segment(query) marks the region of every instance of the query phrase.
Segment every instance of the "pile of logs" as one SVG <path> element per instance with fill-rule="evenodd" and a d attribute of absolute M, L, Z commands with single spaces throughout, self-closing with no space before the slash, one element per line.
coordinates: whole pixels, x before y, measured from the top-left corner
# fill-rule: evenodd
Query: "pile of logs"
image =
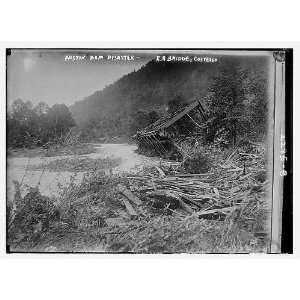
<path fill-rule="evenodd" d="M 266 182 L 266 172 L 264 168 L 264 158 L 263 153 L 256 154 L 250 153 L 246 153 L 234 150 L 228 158 L 215 166 L 210 173 L 200 174 L 186 174 L 180 173 L 170 174 L 166 174 L 163 165 L 145 173 L 132 175 L 128 177 L 131 183 L 130 187 L 131 191 L 137 194 L 143 194 L 154 202 L 165 203 L 168 209 L 180 208 L 190 214 L 196 214 L 202 217 L 209 215 L 220 216 L 225 216 L 239 207 L 246 205 L 255 198 L 256 203 L 264 200 L 262 195 Z"/>

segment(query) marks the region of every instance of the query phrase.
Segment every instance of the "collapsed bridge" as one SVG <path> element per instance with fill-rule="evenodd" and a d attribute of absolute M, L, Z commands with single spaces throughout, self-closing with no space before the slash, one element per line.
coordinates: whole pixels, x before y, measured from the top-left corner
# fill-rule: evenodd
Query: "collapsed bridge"
<path fill-rule="evenodd" d="M 185 139 L 189 137 L 198 136 L 202 134 L 205 127 L 203 124 L 207 119 L 206 110 L 199 99 L 180 108 L 174 112 L 170 112 L 145 128 L 137 132 L 134 137 L 138 145 L 139 152 L 150 155 L 151 154 L 169 158 L 172 159 L 178 159 L 179 152 L 175 142 Z"/>

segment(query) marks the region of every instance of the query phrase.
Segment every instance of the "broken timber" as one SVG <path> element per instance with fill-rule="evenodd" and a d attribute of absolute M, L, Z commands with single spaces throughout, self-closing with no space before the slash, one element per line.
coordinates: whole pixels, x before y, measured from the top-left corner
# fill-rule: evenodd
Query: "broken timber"
<path fill-rule="evenodd" d="M 138 131 L 133 138 L 136 139 L 138 145 L 140 150 L 148 150 L 152 149 L 154 153 L 160 156 L 164 156 L 167 152 L 178 151 L 177 146 L 173 143 L 173 138 L 177 138 L 181 136 L 191 136 L 196 132 L 205 128 L 201 123 L 205 122 L 207 120 L 207 116 L 204 107 L 201 102 L 197 100 L 179 109 L 175 112 L 168 114 L 159 119 L 152 124 L 142 130 Z M 185 117 L 189 119 L 187 120 L 194 125 L 192 129 L 184 125 L 184 122 L 179 123 L 177 122 Z M 191 113 L 197 114 L 197 121 L 192 118 Z"/>
<path fill-rule="evenodd" d="M 129 190 L 123 185 L 119 184 L 117 187 L 118 191 L 128 199 L 132 201 L 133 203 L 137 205 L 141 205 L 142 204 L 141 200 L 137 197 Z"/>
<path fill-rule="evenodd" d="M 205 111 L 200 101 L 195 101 L 181 109 L 172 114 L 169 114 L 159 119 L 155 122 L 143 130 L 137 132 L 137 135 L 139 135 L 143 137 L 151 136 L 164 129 L 168 128 L 186 115 L 194 109 L 197 108 L 203 120 L 207 119 Z"/>
<path fill-rule="evenodd" d="M 125 200 L 127 199 L 122 198 L 122 200 L 128 212 L 131 217 L 132 218 L 136 218 L 138 214 L 137 213 L 129 202 L 130 201 Z"/>

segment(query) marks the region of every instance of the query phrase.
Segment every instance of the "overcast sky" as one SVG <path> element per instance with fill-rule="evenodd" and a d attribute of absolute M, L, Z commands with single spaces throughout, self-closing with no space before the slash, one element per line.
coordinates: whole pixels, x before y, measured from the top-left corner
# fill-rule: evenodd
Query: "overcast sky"
<path fill-rule="evenodd" d="M 118 55 L 119 53 L 101 51 L 86 51 L 76 52 L 71 50 L 67 51 L 57 50 L 12 50 L 11 56 L 7 56 L 7 71 L 8 99 L 9 104 L 16 99 L 29 100 L 36 104 L 41 101 L 43 101 L 50 105 L 57 103 L 64 103 L 69 105 L 89 95 L 98 90 L 102 89 L 107 85 L 112 83 L 124 75 L 138 69 L 150 60 L 150 56 L 140 56 L 133 61 L 115 61 L 107 60 L 107 55 Z M 82 60 L 65 60 L 66 55 L 86 55 L 86 58 Z M 98 61 L 90 61 L 90 56 L 103 55 L 105 59 Z"/>

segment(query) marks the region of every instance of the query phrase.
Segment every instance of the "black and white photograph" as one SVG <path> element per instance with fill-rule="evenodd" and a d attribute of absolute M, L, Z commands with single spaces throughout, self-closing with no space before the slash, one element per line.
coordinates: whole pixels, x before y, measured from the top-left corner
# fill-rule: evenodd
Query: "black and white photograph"
<path fill-rule="evenodd" d="M 289 152 L 290 134 L 286 116 L 291 113 L 289 92 L 292 82 L 290 77 L 292 49 L 206 49 L 102 48 L 6 48 L 6 171 L 6 253 L 53 253 L 204 254 L 280 253 L 292 251 L 287 245 L 292 239 L 292 211 L 290 187 L 286 182 L 292 168 Z"/>

